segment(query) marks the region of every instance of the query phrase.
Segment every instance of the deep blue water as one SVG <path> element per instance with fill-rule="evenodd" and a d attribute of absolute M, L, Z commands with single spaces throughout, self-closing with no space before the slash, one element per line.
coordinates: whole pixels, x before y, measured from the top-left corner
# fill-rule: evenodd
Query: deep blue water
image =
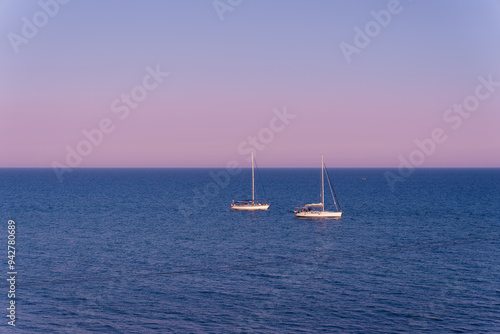
<path fill-rule="evenodd" d="M 17 227 L 17 324 L 14 332 L 25 333 L 286 333 L 290 332 L 361 333 L 500 333 L 500 169 L 421 169 L 391 190 L 381 169 L 329 169 L 345 215 L 339 220 L 297 220 L 291 211 L 294 207 L 318 200 L 319 169 L 260 169 L 260 177 L 271 205 L 268 212 L 231 212 L 229 205 L 232 199 L 246 199 L 251 186 L 247 171 L 231 178 L 227 187 L 215 186 L 210 174 L 221 170 L 199 169 L 80 169 L 68 174 L 65 182 L 59 183 L 51 169 L 0 169 L 1 248 L 7 249 L 7 220 L 15 219 Z M 0 332 L 10 332 L 5 317 L 8 300 L 6 280 L 2 279 L 0 285 L 2 317 Z M 7 279 L 7 255 L 5 250 L 2 273 Z"/>

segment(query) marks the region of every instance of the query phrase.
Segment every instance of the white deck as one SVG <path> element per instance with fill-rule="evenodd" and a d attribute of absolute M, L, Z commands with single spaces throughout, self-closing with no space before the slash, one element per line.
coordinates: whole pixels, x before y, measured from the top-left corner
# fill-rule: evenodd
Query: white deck
<path fill-rule="evenodd" d="M 342 212 L 340 211 L 335 212 L 323 211 L 306 211 L 304 212 L 298 212 L 296 215 L 297 218 L 341 218 Z"/>
<path fill-rule="evenodd" d="M 253 203 L 255 204 L 250 204 L 246 205 L 242 204 L 232 204 L 231 207 L 232 210 L 240 210 L 249 211 L 262 210 L 266 210 L 268 209 L 270 205 L 268 204 L 257 204 Z"/>

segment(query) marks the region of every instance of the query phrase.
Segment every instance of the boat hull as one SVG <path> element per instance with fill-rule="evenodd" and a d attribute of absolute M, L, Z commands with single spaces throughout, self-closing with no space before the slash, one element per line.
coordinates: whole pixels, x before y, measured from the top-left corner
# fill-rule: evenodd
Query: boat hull
<path fill-rule="evenodd" d="M 308 211 L 304 212 L 298 212 L 296 215 L 297 218 L 307 218 L 312 219 L 317 218 L 341 218 L 342 212 L 340 211 L 336 212 L 322 211 Z"/>
<path fill-rule="evenodd" d="M 249 211 L 263 210 L 267 210 L 268 209 L 270 205 L 268 204 L 259 204 L 241 205 L 233 204 L 231 207 L 232 210 Z"/>

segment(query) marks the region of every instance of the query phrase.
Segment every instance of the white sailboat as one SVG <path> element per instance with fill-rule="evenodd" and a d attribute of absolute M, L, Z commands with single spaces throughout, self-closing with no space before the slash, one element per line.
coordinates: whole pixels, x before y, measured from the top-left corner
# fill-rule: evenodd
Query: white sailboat
<path fill-rule="evenodd" d="M 323 159 L 323 154 L 321 160 L 321 193 L 320 195 L 321 199 L 321 203 L 316 203 L 308 204 L 303 207 L 297 208 L 294 210 L 297 218 L 341 218 L 342 212 L 340 206 L 329 177 Z M 324 179 L 325 171 L 328 179 L 330 188 L 336 211 L 325 211 L 325 204 L 324 183 Z"/>
<path fill-rule="evenodd" d="M 252 200 L 236 201 L 236 202 L 233 200 L 231 207 L 232 210 L 244 210 L 249 211 L 262 210 L 266 210 L 269 208 L 270 204 L 262 203 L 255 202 L 255 185 L 254 164 L 254 160 L 253 151 L 251 156 L 252 170 Z"/>

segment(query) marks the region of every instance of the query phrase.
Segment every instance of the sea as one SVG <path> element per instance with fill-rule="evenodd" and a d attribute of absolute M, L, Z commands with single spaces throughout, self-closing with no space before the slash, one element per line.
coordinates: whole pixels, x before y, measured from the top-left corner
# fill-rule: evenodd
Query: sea
<path fill-rule="evenodd" d="M 500 169 L 417 169 L 410 175 L 401 176 L 396 169 L 328 169 L 329 174 L 343 212 L 342 218 L 317 220 L 296 219 L 293 212 L 295 207 L 320 200 L 320 169 L 306 169 L 260 169 L 256 175 L 257 200 L 271 203 L 268 211 L 242 212 L 230 210 L 231 201 L 251 198 L 251 178 L 249 170 L 203 169 L 75 169 L 60 182 L 52 169 L 0 169 L 0 246 L 2 257 L 0 272 L 0 333 L 500 333 Z M 15 230 L 15 256 L 8 257 L 8 241 L 11 230 Z M 9 281 L 9 260 L 14 262 L 15 284 Z M 9 308 L 13 300 L 15 304 L 15 327 L 11 323 Z M 325 193 L 327 206 L 334 203 L 327 183 Z M 388 182 L 387 171 L 401 177 L 394 183 Z M 13 286 L 15 297 L 8 295 Z"/>

